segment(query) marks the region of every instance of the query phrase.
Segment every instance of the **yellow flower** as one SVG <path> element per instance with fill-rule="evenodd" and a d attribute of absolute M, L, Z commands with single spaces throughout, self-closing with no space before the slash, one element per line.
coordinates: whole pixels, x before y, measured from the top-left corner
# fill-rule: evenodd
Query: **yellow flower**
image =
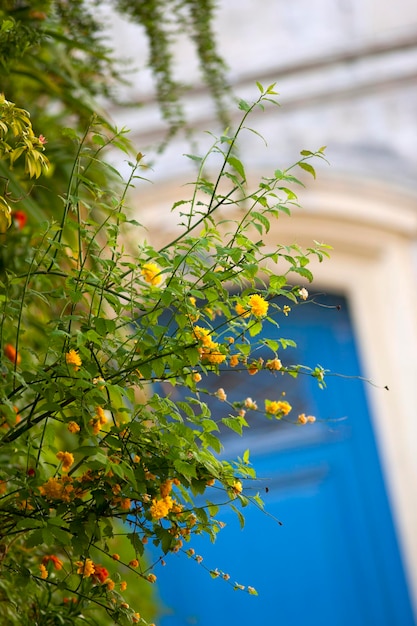
<path fill-rule="evenodd" d="M 192 376 L 193 380 L 193 381 L 197 383 L 201 381 L 202 377 L 200 373 L 196 372 L 194 372 Z"/>
<path fill-rule="evenodd" d="M 265 400 L 265 410 L 267 414 L 274 415 L 283 416 L 281 415 L 286 415 L 290 412 L 292 408 L 290 404 L 286 401 L 273 401 Z"/>
<path fill-rule="evenodd" d="M 56 499 L 61 500 L 68 503 L 71 499 L 72 492 L 74 491 L 74 487 L 70 484 L 71 482 L 71 478 L 65 475 L 62 479 L 53 477 L 49 478 L 47 482 L 40 486 L 39 487 L 40 494 L 50 500 Z"/>
<path fill-rule="evenodd" d="M 68 472 L 74 462 L 74 457 L 72 453 L 60 451 L 56 455 L 57 459 L 62 462 L 62 471 L 67 472 Z"/>
<path fill-rule="evenodd" d="M 104 425 L 107 421 L 107 419 L 104 411 L 102 407 L 101 406 L 97 406 L 95 410 L 95 416 L 89 421 L 89 425 L 92 427 L 93 433 L 97 435 L 100 431 L 103 424 Z"/>
<path fill-rule="evenodd" d="M 132 622 L 134 623 L 138 623 L 140 619 L 140 613 L 137 612 L 133 614 L 132 618 Z"/>
<path fill-rule="evenodd" d="M 155 582 L 157 578 L 155 574 L 150 573 L 149 575 L 148 573 L 147 580 L 152 583 L 154 583 Z"/>
<path fill-rule="evenodd" d="M 73 349 L 72 349 L 67 353 L 66 354 L 66 363 L 73 366 L 74 371 L 78 371 L 79 370 L 82 363 L 81 359 L 78 353 Z"/>
<path fill-rule="evenodd" d="M 142 267 L 142 274 L 146 282 L 154 286 L 159 285 L 162 281 L 161 269 L 157 264 L 152 262 L 147 262 Z"/>
<path fill-rule="evenodd" d="M 120 584 L 120 591 L 122 592 L 126 590 L 127 586 L 127 582 L 125 581 L 121 581 Z"/>
<path fill-rule="evenodd" d="M 238 355 L 232 355 L 230 358 L 230 365 L 231 367 L 235 367 L 237 366 L 239 362 L 239 358 Z"/>
<path fill-rule="evenodd" d="M 251 400 L 253 399 L 249 397 L 247 397 L 244 403 L 246 408 L 253 410 L 257 410 L 258 407 L 255 401 Z"/>
<path fill-rule="evenodd" d="M 90 577 L 95 571 L 95 567 L 93 561 L 88 558 L 84 561 L 78 561 L 74 563 L 77 565 L 77 574 L 80 574 L 84 576 L 82 577 Z"/>
<path fill-rule="evenodd" d="M 215 394 L 220 401 L 226 401 L 227 397 L 227 395 L 225 392 L 223 388 L 219 388 L 216 392 Z"/>
<path fill-rule="evenodd" d="M 237 480 L 233 482 L 232 488 L 233 492 L 237 495 L 241 493 L 243 489 L 243 487 L 241 481 Z"/>
<path fill-rule="evenodd" d="M 291 310 L 291 307 L 287 305 L 286 304 L 283 308 L 283 312 L 285 316 L 289 316 L 288 315 Z"/>
<path fill-rule="evenodd" d="M 41 578 L 44 579 L 48 578 L 48 572 L 44 564 L 40 564 L 39 567 L 39 569 L 41 573 Z"/>
<path fill-rule="evenodd" d="M 259 371 L 258 361 L 254 361 L 248 366 L 247 370 L 250 375 L 256 375 Z"/>
<path fill-rule="evenodd" d="M 215 343 L 213 346 L 213 351 L 202 351 L 201 354 L 202 361 L 211 364 L 219 364 L 223 363 L 226 359 L 226 355 L 217 350 L 219 344 Z"/>
<path fill-rule="evenodd" d="M 266 316 L 268 311 L 269 305 L 267 301 L 261 296 L 257 294 L 254 294 L 249 297 L 248 301 L 250 308 L 252 314 L 256 317 L 262 317 Z"/>
<path fill-rule="evenodd" d="M 150 508 L 150 512 L 153 519 L 160 519 L 167 516 L 173 506 L 172 498 L 169 496 L 167 496 L 158 500 L 153 498 L 152 504 Z"/>
<path fill-rule="evenodd" d="M 250 315 L 250 311 L 239 303 L 237 303 L 235 307 L 235 310 L 237 314 L 241 317 L 247 317 Z"/>
<path fill-rule="evenodd" d="M 74 421 L 70 421 L 67 426 L 68 431 L 73 434 L 77 433 L 80 431 L 80 427 L 78 423 Z"/>
<path fill-rule="evenodd" d="M 183 510 L 183 505 L 179 503 L 174 500 L 173 503 L 173 505 L 171 511 L 172 513 L 177 514 L 181 513 Z"/>
<path fill-rule="evenodd" d="M 125 511 L 130 510 L 131 506 L 131 499 L 129 498 L 122 498 L 120 502 L 120 508 Z"/>
<path fill-rule="evenodd" d="M 112 579 L 108 579 L 105 581 L 108 591 L 112 591 L 114 589 L 115 585 L 114 581 Z"/>
<path fill-rule="evenodd" d="M 268 360 L 266 363 L 265 367 L 269 369 L 270 370 L 280 370 L 282 367 L 282 363 L 279 358 L 275 358 L 272 360 Z"/>
<path fill-rule="evenodd" d="M 210 335 L 210 330 L 199 326 L 195 326 L 193 330 L 195 335 L 198 340 L 202 342 L 203 346 L 208 347 L 212 347 L 213 343 L 214 343 L 211 338 Z"/>
<path fill-rule="evenodd" d="M 101 406 L 97 406 L 95 410 L 96 412 L 96 414 L 100 422 L 100 424 L 104 425 L 107 421 L 107 419 L 104 411 L 102 407 Z"/>

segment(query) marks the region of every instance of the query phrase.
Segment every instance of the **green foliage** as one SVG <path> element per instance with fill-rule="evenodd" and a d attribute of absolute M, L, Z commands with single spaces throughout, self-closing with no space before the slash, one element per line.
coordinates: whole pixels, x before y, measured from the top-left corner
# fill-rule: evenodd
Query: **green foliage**
<path fill-rule="evenodd" d="M 322 151 L 305 155 L 292 167 L 261 179 L 255 191 L 245 188 L 245 167 L 232 150 L 251 110 L 275 99 L 274 85 L 263 88 L 255 104 L 244 103 L 242 122 L 234 134 L 216 138 L 207 155 L 194 157 L 199 169 L 190 198 L 174 203 L 180 222 L 177 236 L 158 250 L 144 240 L 142 229 L 131 219 L 125 205 L 127 191 L 142 175 L 142 154 L 131 165 L 131 177 L 121 192 L 95 185 L 86 174 L 110 138 L 95 125 L 79 142 L 66 192 L 61 190 L 62 219 L 49 221 L 32 231 L 16 218 L 2 238 L 1 307 L 0 474 L 0 526 L 1 530 L 0 613 L 4 624 L 59 624 L 106 623 L 106 614 L 113 624 L 147 623 L 124 598 L 120 566 L 147 584 L 155 582 L 154 564 L 147 561 L 143 546 L 151 540 L 163 555 L 182 551 L 200 563 L 192 548 L 193 535 L 205 533 L 213 541 L 223 525 L 216 517 L 221 506 L 231 506 L 243 526 L 245 505 L 263 506 L 259 495 L 245 495 L 245 481 L 256 476 L 247 450 L 238 460 L 221 459 L 221 425 L 241 435 L 249 425 L 244 415 L 253 411 L 267 418 L 305 424 L 305 414 L 291 418 L 291 406 L 279 397 L 263 399 L 262 407 L 248 397 L 231 404 L 222 388 L 210 392 L 206 382 L 231 369 L 253 376 L 262 369 L 279 376 L 309 374 L 323 383 L 324 369 L 285 365 L 280 361 L 281 351 L 294 344 L 289 338 L 259 339 L 271 308 L 283 315 L 289 314 L 288 300 L 294 305 L 308 297 L 307 289 L 292 285 L 295 275 L 311 280 L 310 258 L 327 256 L 326 245 L 303 250 L 296 245 L 271 247 L 264 242 L 272 221 L 296 204 L 294 168 L 305 165 L 313 157 L 323 158 Z M 2 117 L 4 138 L 20 119 L 17 140 L 31 129 L 28 115 L 9 104 L 16 117 Z M 229 406 L 229 416 L 220 419 L 206 401 L 213 397 Z M 156 384 L 167 383 L 180 392 L 180 401 L 175 401 Z M 266 346 L 271 354 L 266 362 L 256 356 L 259 346 Z M 221 156 L 222 165 L 213 178 L 206 172 Z M 2 156 L 10 167 L 10 150 L 4 149 Z M 25 606 L 20 603 L 20 588 L 25 587 Z M 30 134 L 33 151 L 41 148 Z M 130 254 L 128 241 L 139 242 Z M 229 575 L 211 569 L 212 577 Z M 246 587 L 248 593 L 256 596 L 256 589 Z M 236 590 L 245 588 L 229 581 Z"/>
<path fill-rule="evenodd" d="M 8 181 L 7 189 L 1 190 L 4 199 L 0 205 L 0 214 L 10 216 L 11 207 L 18 202 L 33 224 L 52 219 L 59 220 L 61 212 L 60 196 L 71 175 L 71 170 L 77 158 L 78 136 L 83 135 L 93 119 L 101 124 L 100 136 L 103 150 L 110 141 L 133 155 L 123 130 L 113 128 L 100 102 L 117 102 L 117 90 L 130 60 L 117 58 L 109 47 L 99 0 L 78 0 L 74 3 L 63 0 L 5 0 L 0 5 L 0 66 L 2 73 L 1 90 L 8 101 L 30 111 L 34 132 L 48 142 L 48 154 L 53 166 L 38 178 L 42 157 L 40 150 L 27 152 L 26 165 L 37 180 L 36 184 L 25 175 L 23 160 L 15 162 L 13 172 L 8 170 L 9 163 L 0 160 L 0 188 L 4 179 Z M 195 43 L 196 53 L 200 60 L 203 77 L 214 99 L 220 120 L 225 124 L 228 93 L 223 64 L 217 54 L 212 26 L 215 3 L 209 0 L 153 0 L 149 2 L 126 2 L 122 0 L 111 0 L 109 7 L 144 29 L 149 41 L 149 65 L 154 74 L 158 101 L 170 136 L 185 124 L 183 100 L 189 86 L 180 85 L 174 77 L 173 51 L 177 37 L 186 33 Z M 90 162 L 85 176 L 95 188 L 110 185 L 109 176 L 117 186 L 119 177 L 109 168 L 101 168 L 101 151 L 98 160 Z M 97 138 L 86 132 L 82 145 L 93 147 Z M 10 152 L 10 158 L 17 158 L 22 145 Z"/>

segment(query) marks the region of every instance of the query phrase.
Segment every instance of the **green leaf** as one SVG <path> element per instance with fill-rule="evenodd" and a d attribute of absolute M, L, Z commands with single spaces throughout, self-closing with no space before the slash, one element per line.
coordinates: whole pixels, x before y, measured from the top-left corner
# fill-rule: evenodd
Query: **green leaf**
<path fill-rule="evenodd" d="M 230 505 L 232 510 L 235 512 L 238 518 L 241 530 L 242 529 L 243 529 L 245 525 L 245 518 L 243 514 L 237 509 L 235 505 Z"/>
<path fill-rule="evenodd" d="M 94 323 L 95 328 L 97 332 L 100 336 L 104 336 L 108 334 L 113 334 L 115 330 L 116 325 L 114 320 L 106 318 L 95 318 Z"/>
<path fill-rule="evenodd" d="M 262 329 L 262 323 L 260 322 L 256 322 L 252 324 L 248 328 L 250 336 L 253 337 L 261 333 Z"/>
<path fill-rule="evenodd" d="M 184 154 L 184 156 L 192 160 L 197 162 L 201 162 L 202 160 L 202 158 L 198 156 L 190 154 Z"/>
<path fill-rule="evenodd" d="M 269 279 L 269 285 L 271 290 L 274 291 L 278 292 L 279 291 L 285 286 L 287 282 L 287 278 L 284 276 L 279 276 L 271 275 Z"/>
<path fill-rule="evenodd" d="M 238 104 L 239 109 L 244 111 L 247 112 L 249 111 L 251 107 L 250 106 L 245 100 L 241 99 Z"/>
<path fill-rule="evenodd" d="M 174 466 L 177 472 L 188 480 L 192 478 L 196 478 L 197 477 L 195 465 L 191 462 L 187 462 L 180 459 L 176 459 L 178 460 L 174 460 Z"/>
<path fill-rule="evenodd" d="M 266 232 L 268 232 L 270 228 L 270 223 L 268 219 L 262 214 L 258 212 L 254 211 L 251 212 L 251 217 L 254 219 L 259 221 L 265 229 Z M 262 230 L 261 233 L 262 235 Z"/>
<path fill-rule="evenodd" d="M 241 421 L 236 417 L 226 417 L 221 419 L 221 422 L 230 429 L 237 433 L 237 434 L 242 435 L 243 430 Z"/>
<path fill-rule="evenodd" d="M 208 432 L 203 432 L 199 437 L 203 444 L 207 447 L 211 447 L 216 453 L 220 453 L 222 449 L 222 445 L 219 439 L 214 435 Z"/>
<path fill-rule="evenodd" d="M 244 167 L 241 161 L 235 157 L 233 156 L 229 156 L 227 160 L 228 163 L 239 173 L 243 180 L 246 180 L 246 176 Z"/>
<path fill-rule="evenodd" d="M 311 282 L 313 281 L 313 275 L 311 271 L 304 267 L 296 267 L 298 268 L 293 268 L 293 272 L 294 271 L 305 278 L 307 278 L 308 281 Z"/>
<path fill-rule="evenodd" d="M 303 162 L 300 162 L 298 163 L 299 167 L 308 172 L 314 177 L 312 178 L 316 178 L 316 173 L 314 168 L 311 164 Z"/>

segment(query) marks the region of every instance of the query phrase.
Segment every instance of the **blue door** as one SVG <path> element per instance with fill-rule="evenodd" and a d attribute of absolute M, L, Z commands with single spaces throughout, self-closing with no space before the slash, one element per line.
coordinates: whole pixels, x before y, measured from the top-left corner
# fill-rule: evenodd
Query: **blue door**
<path fill-rule="evenodd" d="M 317 416 L 317 423 L 298 426 L 260 419 L 243 439 L 229 435 L 226 441 L 226 456 L 231 458 L 249 448 L 259 481 L 244 485 L 245 493 L 254 494 L 259 491 L 264 499 L 269 516 L 252 506 L 244 508 L 246 523 L 242 531 L 234 512 L 223 509 L 217 516 L 226 523 L 214 545 L 198 538 L 189 544 L 204 558 L 201 566 L 181 553 L 167 556 L 167 566 L 156 570 L 162 613 L 157 626 L 228 626 L 233 623 L 242 626 L 268 625 L 289 626 L 409 626 L 415 624 L 377 451 L 363 383 L 334 376 L 327 379 L 327 389 L 321 390 L 311 378 L 301 375 L 296 380 L 259 374 L 248 381 L 248 375 L 233 373 L 214 385 L 225 387 L 230 400 L 246 397 L 276 399 L 283 387 L 295 414 L 307 412 Z M 280 320 L 280 336 L 295 339 L 298 349 L 289 348 L 280 354 L 283 364 L 300 363 L 316 366 L 317 357 L 325 368 L 339 373 L 360 374 L 360 369 L 347 302 L 342 296 L 317 298 L 324 306 L 305 304 L 295 307 L 288 317 Z M 233 590 L 233 586 L 220 578 L 212 580 L 205 567 L 230 573 L 230 582 L 256 587 L 259 597 Z"/>

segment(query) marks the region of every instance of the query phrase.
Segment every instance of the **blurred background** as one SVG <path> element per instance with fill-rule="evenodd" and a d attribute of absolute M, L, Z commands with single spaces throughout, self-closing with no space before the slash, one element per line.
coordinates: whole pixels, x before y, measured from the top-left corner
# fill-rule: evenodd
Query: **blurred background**
<path fill-rule="evenodd" d="M 262 493 L 268 511 L 283 523 L 252 509 L 245 511 L 247 522 L 244 531 L 230 513 L 215 546 L 196 544 L 208 568 L 219 567 L 239 583 L 257 587 L 259 598 L 236 592 L 223 580 L 211 580 L 207 571 L 181 554 L 168 558 L 176 562 L 157 571 L 162 615 L 159 626 L 268 623 L 286 626 L 413 625 L 417 598 L 417 382 L 416 280 L 417 276 L 417 4 L 412 0 L 317 0 L 311 3 L 304 0 L 221 0 L 216 3 L 215 32 L 219 52 L 227 65 L 227 78 L 234 96 L 252 101 L 257 98 L 256 80 L 265 86 L 275 82 L 281 107 L 253 113 L 248 125 L 266 138 L 267 146 L 252 132 L 242 134 L 239 152 L 251 181 L 285 168 L 298 159 L 299 151 L 325 146 L 329 164 L 317 163 L 317 181 L 309 177 L 299 194 L 301 209 L 295 209 L 292 218 L 280 217 L 269 236 L 271 241 L 310 245 L 316 240 L 333 245 L 331 259 L 315 267 L 315 283 L 308 288 L 315 303 L 293 311 L 282 331 L 298 340 L 298 352 L 282 357 L 315 364 L 349 376 L 362 376 L 375 384 L 330 376 L 326 392 L 303 381 L 291 389 L 293 403 L 306 398 L 319 422 L 311 428 L 266 432 L 256 427 L 246 440 L 228 438 L 225 452 L 241 454 L 248 446 L 261 480 L 244 488 Z M 165 138 L 166 126 L 155 103 L 153 79 L 146 67 L 147 43 L 144 31 L 114 16 L 110 33 L 119 53 L 133 59 L 139 71 L 128 74 L 133 86 L 124 88 L 120 96 L 134 104 L 130 110 L 114 107 L 110 113 L 118 125 L 130 127 L 134 144 L 152 160 L 152 148 Z M 177 216 L 168 213 L 173 203 L 187 195 L 183 184 L 193 179 L 192 162 L 181 155 L 190 152 L 190 138 L 181 131 L 154 161 L 151 183 L 137 187 L 133 204 L 153 243 L 164 242 L 175 227 Z M 192 148 L 199 155 L 212 141 L 205 131 L 222 131 L 211 99 L 202 82 L 194 49 L 188 38 L 178 35 L 174 47 L 176 77 L 191 86 L 186 99 L 187 125 L 193 129 Z M 252 389 L 237 379 L 225 382 L 237 393 L 263 396 L 269 382 L 254 379 Z M 241 113 L 231 101 L 228 111 L 234 129 Z"/>

